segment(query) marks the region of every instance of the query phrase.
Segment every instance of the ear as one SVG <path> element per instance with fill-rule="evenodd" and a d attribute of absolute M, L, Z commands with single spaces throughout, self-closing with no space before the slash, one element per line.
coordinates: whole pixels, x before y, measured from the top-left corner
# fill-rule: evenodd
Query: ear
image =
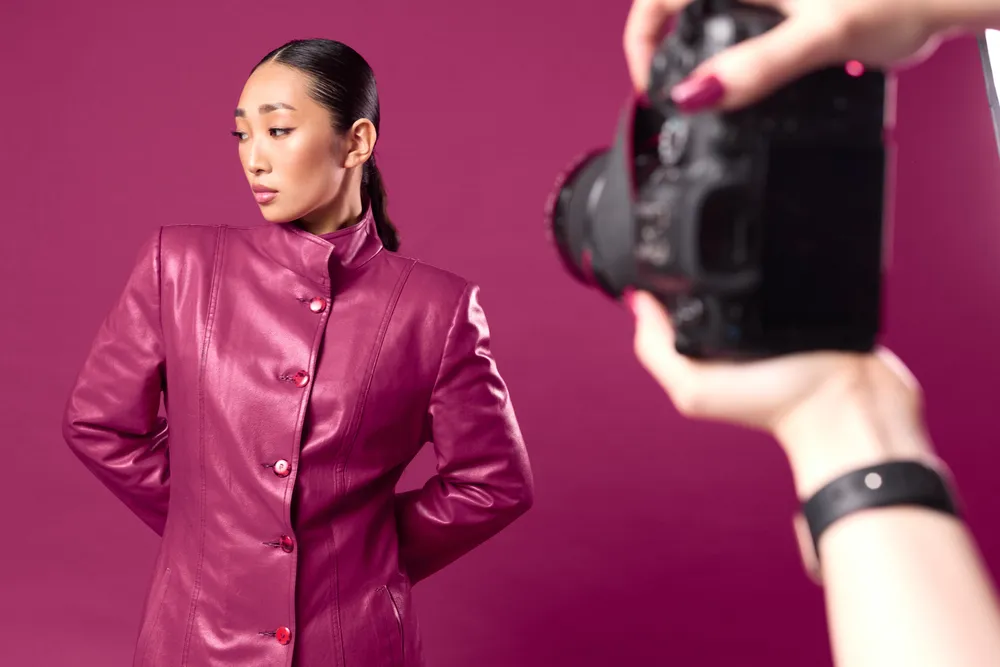
<path fill-rule="evenodd" d="M 372 122 L 368 119 L 363 118 L 354 123 L 347 133 L 347 147 L 348 151 L 345 160 L 344 168 L 352 168 L 363 164 L 371 157 L 377 138 L 377 133 Z"/>

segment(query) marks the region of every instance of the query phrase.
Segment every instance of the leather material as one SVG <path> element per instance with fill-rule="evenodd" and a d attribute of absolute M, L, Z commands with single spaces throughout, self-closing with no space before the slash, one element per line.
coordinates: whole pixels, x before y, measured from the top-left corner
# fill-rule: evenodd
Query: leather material
<path fill-rule="evenodd" d="M 424 664 L 410 588 L 502 530 L 532 505 L 534 481 L 507 389 L 490 351 L 490 335 L 477 287 L 454 275 L 383 249 L 369 213 L 362 221 L 324 240 L 287 223 L 248 228 L 185 225 L 164 227 L 144 245 L 123 293 L 101 326 L 66 406 L 63 434 L 75 455 L 132 511 L 163 538 L 145 605 L 134 666 L 326 665 L 345 667 L 416 667 Z M 394 487 L 406 465 L 427 442 L 435 449 L 439 472 L 419 490 L 397 494 Z M 161 391 L 168 418 L 160 417 Z"/>

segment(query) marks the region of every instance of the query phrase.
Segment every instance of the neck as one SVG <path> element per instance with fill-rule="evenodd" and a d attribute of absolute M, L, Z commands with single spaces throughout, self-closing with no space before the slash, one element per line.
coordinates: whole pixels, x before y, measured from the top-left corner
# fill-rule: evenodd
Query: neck
<path fill-rule="evenodd" d="M 340 193 L 326 205 L 313 211 L 298 221 L 298 225 L 304 230 L 316 235 L 327 234 L 355 224 L 361 221 L 363 217 L 363 210 L 360 186 L 348 187 L 349 196 L 344 193 Z"/>

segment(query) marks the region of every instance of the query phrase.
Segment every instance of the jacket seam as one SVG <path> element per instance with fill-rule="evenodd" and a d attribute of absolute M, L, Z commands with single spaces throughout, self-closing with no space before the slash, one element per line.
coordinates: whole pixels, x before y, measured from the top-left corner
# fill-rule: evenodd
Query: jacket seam
<path fill-rule="evenodd" d="M 441 379 L 442 372 L 447 355 L 448 349 L 458 325 L 460 308 L 470 290 L 470 284 L 467 280 L 454 307 L 452 315 L 452 319 L 442 348 L 435 379 L 430 392 L 424 414 L 428 414 L 430 410 L 430 405 L 436 392 Z"/>
<path fill-rule="evenodd" d="M 162 363 L 160 371 L 160 399 L 166 405 L 170 400 L 166 398 L 167 382 L 167 344 L 163 320 L 163 313 L 162 304 L 163 300 L 162 253 L 164 227 L 160 225 L 157 235 L 156 255 L 155 255 L 157 287 L 156 291 L 157 305 L 158 338 Z M 169 450 L 169 410 L 167 407 L 166 424 L 158 439 L 154 441 L 154 447 L 166 437 L 164 449 Z M 163 519 L 163 527 L 159 537 L 164 537 L 166 533 L 166 524 L 169 513 L 169 490 L 168 488 L 167 513 Z M 168 451 L 163 451 L 165 457 L 169 457 Z M 169 468 L 169 459 L 167 464 Z"/>
<path fill-rule="evenodd" d="M 163 231 L 163 226 L 161 226 L 158 231 L 157 237 L 156 256 L 157 301 L 157 313 L 161 346 L 165 348 L 162 308 L 162 253 Z M 166 350 L 162 349 L 164 358 Z"/>
<path fill-rule="evenodd" d="M 221 268 L 224 256 L 225 236 L 226 227 L 219 227 L 216 236 L 209 306 L 204 337 L 199 365 L 198 386 L 199 421 L 198 436 L 198 459 L 200 471 L 200 533 L 198 543 L 198 558 L 185 636 L 182 651 L 181 664 L 186 664 L 190 650 L 194 623 L 201 590 L 204 561 L 207 514 L 206 502 L 207 486 L 205 471 L 205 403 L 204 380 L 208 354 L 210 348 L 220 285 Z"/>
<path fill-rule="evenodd" d="M 342 490 L 346 492 L 349 478 L 346 474 L 350 456 L 355 445 L 362 421 L 369 391 L 374 378 L 374 370 L 377 365 L 386 333 L 403 289 L 416 263 L 415 261 L 408 265 L 398 279 L 379 328 L 367 366 L 360 397 L 348 431 L 347 443 L 349 443 L 345 450 L 341 465 L 341 472 L 345 479 L 345 484 Z"/>
<path fill-rule="evenodd" d="M 382 246 L 378 246 L 375 250 L 371 255 L 363 261 L 352 267 L 353 270 L 358 270 L 365 266 L 377 257 L 381 253 L 386 249 Z"/>
<path fill-rule="evenodd" d="M 337 477 L 341 484 L 340 492 L 345 495 L 349 487 L 348 464 L 362 422 L 367 399 L 386 333 L 403 289 L 417 261 L 411 261 L 399 277 L 379 327 L 368 364 L 361 394 L 348 433 L 347 444 Z M 347 665 L 346 648 L 343 636 L 343 626 L 340 606 L 338 602 L 335 606 L 339 632 L 339 641 L 343 664 Z M 339 603 L 339 572 L 338 573 L 336 596 Z M 334 570 L 338 572 L 338 561 L 334 553 Z"/>

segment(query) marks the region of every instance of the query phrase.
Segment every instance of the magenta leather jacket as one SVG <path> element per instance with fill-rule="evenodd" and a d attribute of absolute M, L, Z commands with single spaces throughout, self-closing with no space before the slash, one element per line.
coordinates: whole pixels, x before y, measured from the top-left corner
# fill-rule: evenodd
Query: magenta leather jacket
<path fill-rule="evenodd" d="M 370 214 L 325 240 L 286 223 L 247 228 L 185 225 L 163 227 L 144 247 L 122 295 L 101 326 L 67 404 L 63 430 L 70 448 L 117 497 L 162 537 L 135 652 L 135 666 L 208 667 L 258 666 L 417 667 L 425 664 L 410 587 L 490 538 L 531 507 L 533 478 L 510 398 L 490 351 L 490 335 L 476 287 L 454 275 L 383 249 Z M 438 473 L 419 490 L 397 494 L 394 488 L 403 470 L 426 442 L 434 447 Z"/>

